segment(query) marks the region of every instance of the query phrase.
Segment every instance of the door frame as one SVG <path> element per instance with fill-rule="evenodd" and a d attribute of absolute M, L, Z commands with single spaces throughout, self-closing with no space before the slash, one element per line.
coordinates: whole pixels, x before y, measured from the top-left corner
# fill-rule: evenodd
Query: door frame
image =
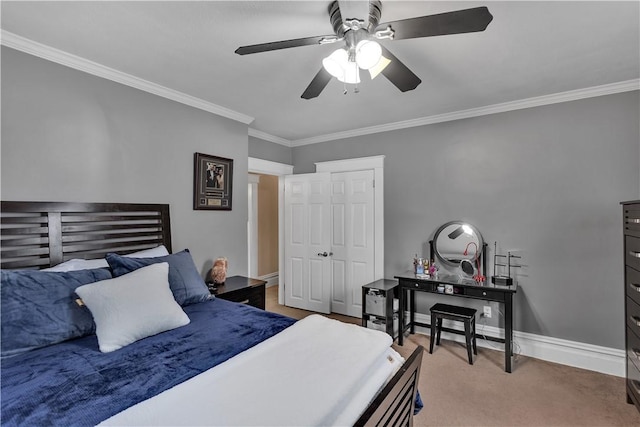
<path fill-rule="evenodd" d="M 362 170 L 369 170 L 373 169 L 374 173 L 374 276 L 374 280 L 384 279 L 384 159 L 384 155 L 320 162 L 315 163 L 316 167 L 316 172 L 346 172 Z"/>
<path fill-rule="evenodd" d="M 374 169 L 374 195 L 375 199 L 374 230 L 375 235 L 374 266 L 374 280 L 384 279 L 384 155 L 320 162 L 315 163 L 316 172 L 344 172 L 370 169 Z M 284 249 L 284 180 L 283 176 L 293 174 L 294 166 L 287 164 L 249 157 L 248 162 L 248 172 L 252 173 L 278 176 L 278 208 L 279 262 L 279 286 L 285 282 Z M 284 292 L 279 288 L 278 304 L 284 305 Z M 246 249 L 250 251 L 251 246 Z"/>
<path fill-rule="evenodd" d="M 285 267 L 284 264 L 284 182 L 284 176 L 293 174 L 293 165 L 281 163 L 256 158 L 248 157 L 248 173 L 271 175 L 278 176 L 278 220 L 279 268 L 279 277 L 278 286 L 283 283 Z M 284 305 L 284 292 L 279 288 L 278 304 Z M 257 235 L 256 240 L 249 243 L 247 250 L 249 252 L 253 246 L 257 247 Z"/>
<path fill-rule="evenodd" d="M 251 277 L 257 278 L 258 272 L 258 197 L 258 187 L 260 179 L 259 175 L 252 173 L 248 173 L 248 231 L 248 276 Z"/>

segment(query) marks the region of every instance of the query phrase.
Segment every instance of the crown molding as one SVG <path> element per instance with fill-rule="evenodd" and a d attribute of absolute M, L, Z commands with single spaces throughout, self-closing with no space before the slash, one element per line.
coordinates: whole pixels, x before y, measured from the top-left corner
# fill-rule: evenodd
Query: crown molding
<path fill-rule="evenodd" d="M 92 61 L 28 39 L 2 29 L 0 40 L 2 45 L 75 69 L 128 86 L 215 114 L 224 117 L 246 124 L 253 122 L 254 118 L 235 111 L 209 102 L 201 99 L 145 80 Z"/>
<path fill-rule="evenodd" d="M 334 140 L 342 139 L 390 131 L 433 124 L 517 110 L 578 100 L 588 98 L 640 90 L 640 78 L 593 87 L 547 95 L 471 109 L 391 123 L 362 128 L 291 141 L 291 146 L 296 147 Z"/>
<path fill-rule="evenodd" d="M 362 128 L 316 136 L 292 141 L 251 128 L 248 131 L 249 135 L 259 139 L 283 145 L 290 148 L 329 141 L 445 122 L 565 102 L 625 92 L 640 90 L 640 78 L 615 83 L 508 102 L 470 109 Z M 153 94 L 246 124 L 252 123 L 254 118 L 244 114 L 151 82 L 86 59 L 25 38 L 1 29 L 0 44 L 44 59 Z"/>
<path fill-rule="evenodd" d="M 267 141 L 286 146 L 287 147 L 292 147 L 292 141 L 276 136 L 269 134 L 268 133 L 251 128 L 249 128 L 248 132 L 249 136 L 251 136 L 263 140 Z"/>

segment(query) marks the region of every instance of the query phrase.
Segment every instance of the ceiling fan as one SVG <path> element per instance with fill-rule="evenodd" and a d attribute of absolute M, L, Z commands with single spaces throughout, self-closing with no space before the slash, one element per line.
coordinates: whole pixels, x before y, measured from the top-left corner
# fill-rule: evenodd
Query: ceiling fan
<path fill-rule="evenodd" d="M 345 42 L 345 46 L 338 49 L 323 60 L 323 66 L 300 97 L 307 99 L 318 97 L 333 76 L 345 83 L 356 84 L 360 82 L 359 69 L 369 70 L 372 79 L 379 74 L 383 75 L 402 92 L 415 89 L 422 81 L 411 70 L 376 40 L 397 40 L 484 31 L 493 18 L 486 6 L 400 20 L 379 24 L 381 16 L 381 1 L 371 0 L 365 6 L 364 13 L 369 15 L 364 19 L 353 18 L 343 19 L 340 9 L 353 11 L 352 3 L 364 3 L 340 0 L 332 2 L 329 8 L 329 15 L 335 34 L 265 43 L 239 47 L 234 53 L 244 55 L 302 46 Z"/>

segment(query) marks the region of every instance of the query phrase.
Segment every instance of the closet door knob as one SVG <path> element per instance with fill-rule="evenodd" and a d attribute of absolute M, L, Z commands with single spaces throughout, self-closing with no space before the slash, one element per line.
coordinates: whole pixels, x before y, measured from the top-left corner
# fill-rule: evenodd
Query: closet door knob
<path fill-rule="evenodd" d="M 326 252 L 326 251 L 322 253 L 319 253 L 316 255 L 324 257 L 331 256 L 334 254 L 331 252 Z"/>

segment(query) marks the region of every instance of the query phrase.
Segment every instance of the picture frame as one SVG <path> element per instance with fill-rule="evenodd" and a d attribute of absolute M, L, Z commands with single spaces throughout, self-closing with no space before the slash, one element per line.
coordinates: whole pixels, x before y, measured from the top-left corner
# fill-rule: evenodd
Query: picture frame
<path fill-rule="evenodd" d="M 232 210 L 233 159 L 225 158 L 196 152 L 194 155 L 194 187 L 193 210 Z"/>

